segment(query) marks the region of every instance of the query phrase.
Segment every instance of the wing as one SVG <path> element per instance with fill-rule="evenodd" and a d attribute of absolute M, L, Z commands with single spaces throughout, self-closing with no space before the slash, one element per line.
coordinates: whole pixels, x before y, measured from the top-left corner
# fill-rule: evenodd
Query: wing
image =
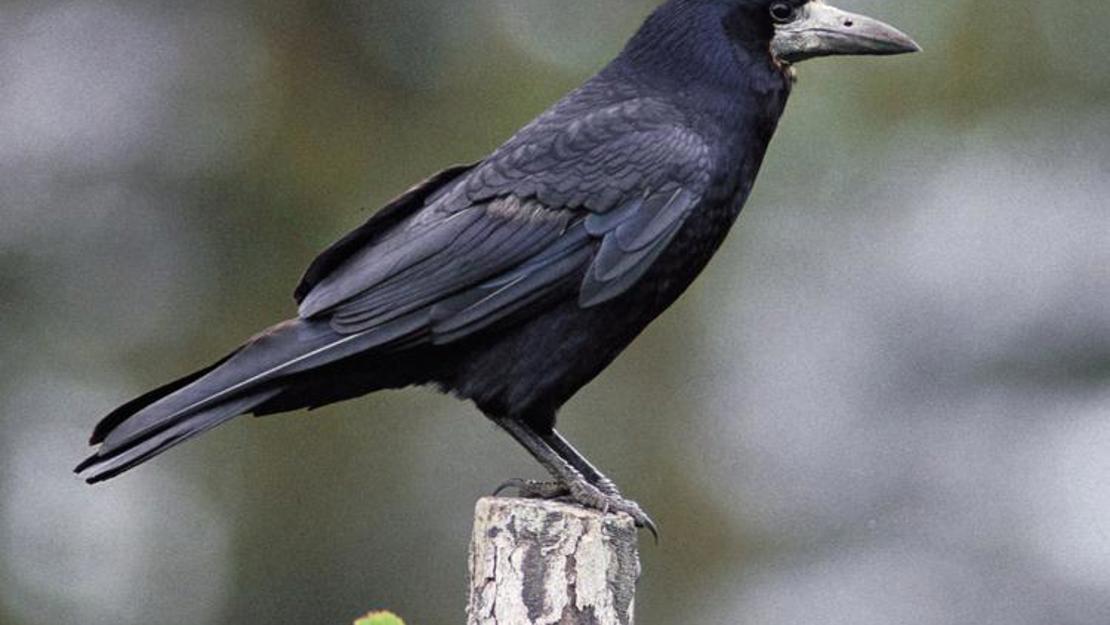
<path fill-rule="evenodd" d="M 438 173 L 418 184 L 380 209 L 365 223 L 332 245 L 323 252 L 311 263 L 294 292 L 295 301 L 299 304 L 318 282 L 335 270 L 346 260 L 364 246 L 372 244 L 374 240 L 396 227 L 400 222 L 425 206 L 426 200 L 446 185 L 474 167 L 475 164 L 454 166 Z"/>
<path fill-rule="evenodd" d="M 424 197 L 424 205 L 346 251 L 325 276 L 317 271 L 301 301 L 300 314 L 304 319 L 326 317 L 336 331 L 346 334 L 361 333 L 401 319 L 411 320 L 409 342 L 445 343 L 465 337 L 522 310 L 559 299 L 576 298 L 582 308 L 600 305 L 622 294 L 635 284 L 666 248 L 704 196 L 709 177 L 709 154 L 705 142 L 684 126 L 674 110 L 654 100 L 632 100 L 562 120 L 555 119 L 558 109 L 537 119 L 487 159 Z"/>
<path fill-rule="evenodd" d="M 407 315 L 424 313 L 428 324 L 436 320 L 446 322 L 453 312 L 461 312 L 503 287 L 495 279 L 532 262 L 531 280 L 551 263 L 562 261 L 559 249 L 570 255 L 582 255 L 591 244 L 579 217 L 570 211 L 552 210 L 535 201 L 509 196 L 447 214 L 432 207 L 406 221 L 397 231 L 350 257 L 341 268 L 321 281 L 301 303 L 300 315 L 305 318 L 327 315 L 333 328 L 342 333 L 360 332 Z"/>

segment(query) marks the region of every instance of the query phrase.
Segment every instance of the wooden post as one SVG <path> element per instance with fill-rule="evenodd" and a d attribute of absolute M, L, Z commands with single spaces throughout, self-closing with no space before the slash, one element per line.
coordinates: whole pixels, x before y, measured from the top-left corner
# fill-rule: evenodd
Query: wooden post
<path fill-rule="evenodd" d="M 470 597 L 468 607 L 468 625 L 632 625 L 635 587 L 640 571 L 637 547 L 637 531 L 631 518 L 626 515 L 605 515 L 576 506 L 548 501 L 504 498 L 484 498 L 477 503 L 470 553 Z"/>

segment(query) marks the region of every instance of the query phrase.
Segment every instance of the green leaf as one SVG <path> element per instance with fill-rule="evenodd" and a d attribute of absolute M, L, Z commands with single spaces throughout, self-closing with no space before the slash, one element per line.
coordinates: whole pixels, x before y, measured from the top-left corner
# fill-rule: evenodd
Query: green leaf
<path fill-rule="evenodd" d="M 402 619 L 390 612 L 386 611 L 381 611 L 377 612 L 373 612 L 356 621 L 354 625 L 405 625 Z"/>

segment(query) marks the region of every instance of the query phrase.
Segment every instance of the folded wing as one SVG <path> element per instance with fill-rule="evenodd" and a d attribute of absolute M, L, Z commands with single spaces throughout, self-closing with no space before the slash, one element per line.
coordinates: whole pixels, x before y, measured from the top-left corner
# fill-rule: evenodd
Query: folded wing
<path fill-rule="evenodd" d="M 708 182 L 708 150 L 703 140 L 676 120 L 675 112 L 651 100 L 635 100 L 604 108 L 563 124 L 550 118 L 558 109 L 529 126 L 492 155 L 431 196 L 424 207 L 363 248 L 352 251 L 326 275 L 320 275 L 301 300 L 300 315 L 306 319 L 328 319 L 333 329 L 342 334 L 359 333 L 401 317 L 419 319 L 407 345 L 426 343 L 442 344 L 463 338 L 525 310 L 570 297 L 587 309 L 623 295 L 642 277 L 671 242 L 704 195 Z"/>

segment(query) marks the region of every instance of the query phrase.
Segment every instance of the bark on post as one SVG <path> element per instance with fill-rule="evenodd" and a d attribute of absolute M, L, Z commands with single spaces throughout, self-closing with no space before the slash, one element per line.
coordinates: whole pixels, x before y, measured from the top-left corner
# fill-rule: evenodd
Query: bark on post
<path fill-rule="evenodd" d="M 637 544 L 637 531 L 631 518 L 626 515 L 606 515 L 571 505 L 547 501 L 503 498 L 484 498 L 477 503 L 470 552 L 470 597 L 468 607 L 468 625 L 632 625 L 635 584 L 640 572 Z"/>

